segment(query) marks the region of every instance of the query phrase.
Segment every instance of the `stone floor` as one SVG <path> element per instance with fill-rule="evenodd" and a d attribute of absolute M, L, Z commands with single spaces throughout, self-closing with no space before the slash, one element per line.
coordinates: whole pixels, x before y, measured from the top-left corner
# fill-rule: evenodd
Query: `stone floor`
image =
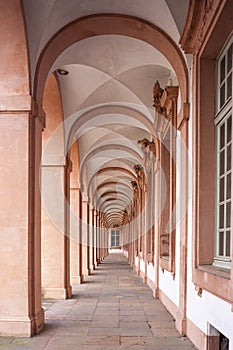
<path fill-rule="evenodd" d="M 158 300 L 153 299 L 151 291 L 136 274 L 129 265 L 125 257 L 119 254 L 113 254 L 108 256 L 86 280 L 84 284 L 73 287 L 73 299 L 53 302 L 47 301 L 43 304 L 46 311 L 46 324 L 42 333 L 32 338 L 0 338 L 0 349 L 10 349 L 15 350 L 28 349 L 39 350 L 43 349 L 50 350 L 105 350 L 125 349 L 148 350 L 152 349 L 161 350 L 190 350 L 195 348 L 187 338 L 179 336 L 175 329 L 173 319 Z"/>

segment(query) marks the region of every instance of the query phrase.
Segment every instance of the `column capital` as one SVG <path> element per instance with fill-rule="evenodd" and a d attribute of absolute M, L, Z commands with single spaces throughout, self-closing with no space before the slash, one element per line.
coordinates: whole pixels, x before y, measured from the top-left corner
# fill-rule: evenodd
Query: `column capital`
<path fill-rule="evenodd" d="M 17 112 L 20 113 L 30 113 L 33 118 L 38 118 L 41 123 L 43 129 L 45 126 L 45 113 L 41 105 L 40 105 L 35 101 L 31 95 L 7 95 L 5 96 L 0 96 L 0 113 L 9 114 Z"/>
<path fill-rule="evenodd" d="M 68 157 L 56 155 L 45 155 L 47 156 L 42 155 L 42 162 L 41 166 L 44 167 L 62 167 L 66 169 L 70 174 L 72 170 L 72 162 Z"/>
<path fill-rule="evenodd" d="M 71 180 L 70 183 L 70 190 L 80 190 L 80 182 L 75 180 Z"/>
<path fill-rule="evenodd" d="M 88 204 L 89 200 L 88 195 L 86 193 L 82 193 L 82 201 L 83 203 L 87 202 Z"/>

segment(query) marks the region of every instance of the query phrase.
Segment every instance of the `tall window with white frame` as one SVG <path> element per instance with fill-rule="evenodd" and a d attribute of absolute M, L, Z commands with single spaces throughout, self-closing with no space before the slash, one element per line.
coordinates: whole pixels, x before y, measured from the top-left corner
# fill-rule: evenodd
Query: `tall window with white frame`
<path fill-rule="evenodd" d="M 119 247 L 120 245 L 120 231 L 118 230 L 111 230 L 111 247 Z"/>
<path fill-rule="evenodd" d="M 217 105 L 215 118 L 216 140 L 216 174 L 216 228 L 215 251 L 214 265 L 219 267 L 230 268 L 231 256 L 231 241 L 232 237 L 231 220 L 231 211 L 232 201 L 231 197 L 232 177 L 232 63 L 233 41 L 233 35 L 224 48 L 217 61 Z"/>

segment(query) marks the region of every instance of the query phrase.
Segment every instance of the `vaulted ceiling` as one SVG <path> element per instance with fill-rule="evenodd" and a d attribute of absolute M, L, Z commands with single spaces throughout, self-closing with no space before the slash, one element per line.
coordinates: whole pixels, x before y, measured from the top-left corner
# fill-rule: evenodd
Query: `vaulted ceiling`
<path fill-rule="evenodd" d="M 158 80 L 163 88 L 167 85 L 179 85 L 174 69 L 165 56 L 154 47 L 145 41 L 124 35 L 109 34 L 93 36 L 77 42 L 68 47 L 58 56 L 49 69 L 49 74 L 55 73 L 59 82 L 64 116 L 65 121 L 71 118 L 75 122 L 73 128 L 73 138 L 77 139 L 80 165 L 79 175 L 83 190 L 87 195 L 91 204 L 105 213 L 108 226 L 121 225 L 125 209 L 133 197 L 133 190 L 131 182 L 136 179 L 134 164 L 143 164 L 143 153 L 137 141 L 145 137 L 151 140 L 151 135 L 157 133 L 154 129 L 153 90 L 154 83 Z M 36 67 L 41 54 L 51 38 L 65 26 L 81 17 L 98 14 L 113 14 L 133 16 L 149 22 L 161 29 L 178 45 L 187 14 L 189 0 L 179 0 L 179 6 L 172 0 L 39 0 L 35 1 L 23 0 L 26 25 L 29 47 L 29 56 L 32 87 L 34 83 Z M 67 71 L 67 75 L 58 74 L 59 69 Z"/>

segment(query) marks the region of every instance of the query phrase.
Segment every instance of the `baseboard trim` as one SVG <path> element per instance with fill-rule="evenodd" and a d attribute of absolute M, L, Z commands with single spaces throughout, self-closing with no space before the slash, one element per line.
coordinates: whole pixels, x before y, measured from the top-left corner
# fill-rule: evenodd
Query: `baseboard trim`
<path fill-rule="evenodd" d="M 31 337 L 36 334 L 39 334 L 42 330 L 44 326 L 44 311 L 42 307 L 41 310 L 33 317 L 18 317 L 0 318 L 0 336 L 4 336 L 25 337 Z"/>
<path fill-rule="evenodd" d="M 196 347 L 199 350 L 204 350 L 208 349 L 210 350 L 207 345 L 208 341 L 208 336 L 197 327 L 193 322 L 188 319 L 187 320 L 187 325 L 186 329 L 187 333 L 187 336 Z M 211 350 L 213 350 L 212 348 Z"/>

